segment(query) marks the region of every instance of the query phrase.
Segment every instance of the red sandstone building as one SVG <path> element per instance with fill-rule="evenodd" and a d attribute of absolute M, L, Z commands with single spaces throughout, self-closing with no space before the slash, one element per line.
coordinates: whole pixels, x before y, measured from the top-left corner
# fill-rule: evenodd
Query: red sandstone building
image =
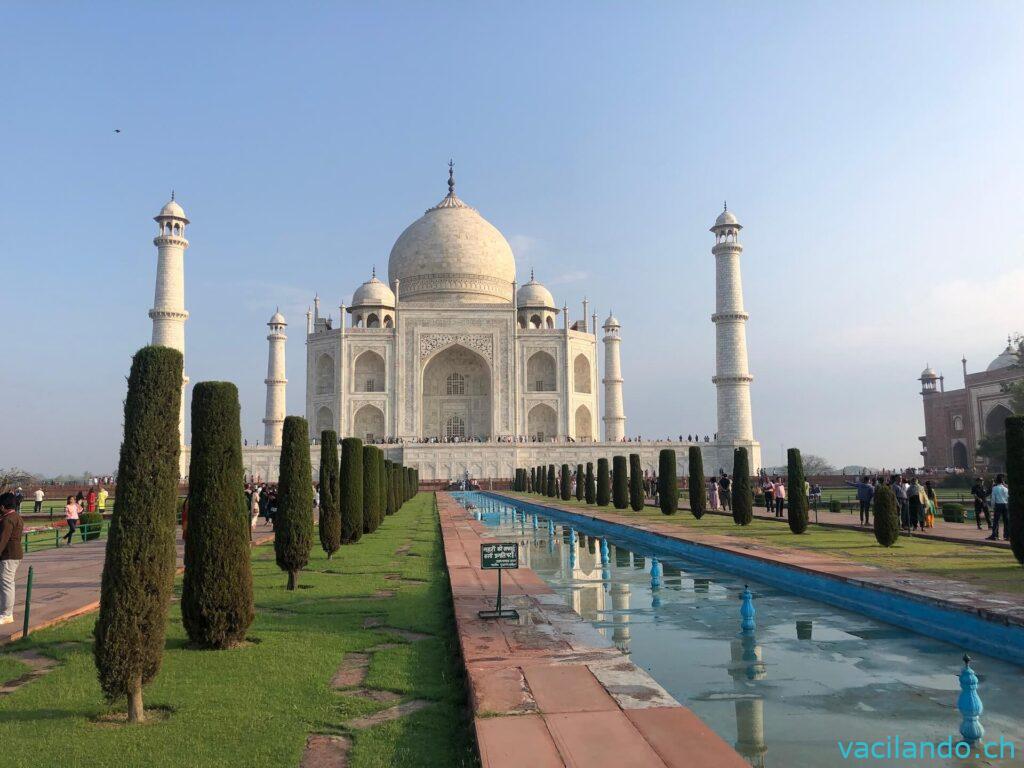
<path fill-rule="evenodd" d="M 977 456 L 976 450 L 982 437 L 1000 434 L 1005 431 L 1005 419 L 1012 414 L 1010 407 L 1010 396 L 1006 391 L 1006 385 L 1024 379 L 1024 342 L 1019 337 L 1016 342 L 1009 339 L 1006 349 L 990 363 L 986 371 L 968 374 L 966 357 L 962 360 L 964 385 L 961 389 L 945 391 L 944 378 L 929 366 L 922 373 L 920 378 L 925 420 L 925 435 L 921 436 L 923 464 L 926 468 L 935 469 L 957 468 L 966 470 L 984 467 L 985 459 Z"/>

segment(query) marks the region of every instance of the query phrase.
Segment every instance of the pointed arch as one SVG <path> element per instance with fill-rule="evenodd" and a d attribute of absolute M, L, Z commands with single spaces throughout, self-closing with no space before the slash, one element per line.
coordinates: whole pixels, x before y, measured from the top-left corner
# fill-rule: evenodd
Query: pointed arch
<path fill-rule="evenodd" d="M 368 350 L 361 353 L 354 362 L 354 392 L 382 392 L 386 390 L 386 370 L 384 358 L 376 351 Z"/>
<path fill-rule="evenodd" d="M 527 360 L 527 392 L 551 392 L 556 391 L 556 366 L 554 357 L 547 352 L 538 351 Z"/>
<path fill-rule="evenodd" d="M 329 354 L 324 353 L 318 357 L 316 367 L 316 394 L 332 394 L 334 390 L 335 371 L 334 358 Z"/>
<path fill-rule="evenodd" d="M 353 418 L 353 432 L 356 437 L 370 443 L 382 440 L 385 436 L 385 418 L 383 413 L 377 406 L 366 404 L 357 410 Z"/>
<path fill-rule="evenodd" d="M 575 436 L 577 440 L 588 441 L 593 441 L 592 428 L 592 416 L 589 408 L 585 405 L 581 405 L 576 409 L 575 416 Z"/>
<path fill-rule="evenodd" d="M 577 393 L 584 393 L 589 394 L 592 392 L 591 371 L 590 361 L 585 354 L 581 353 L 575 357 L 573 368 L 573 373 L 574 391 Z"/>
<path fill-rule="evenodd" d="M 528 433 L 530 438 L 540 441 L 546 441 L 556 437 L 558 433 L 556 412 L 551 406 L 542 403 L 534 406 L 528 413 Z"/>

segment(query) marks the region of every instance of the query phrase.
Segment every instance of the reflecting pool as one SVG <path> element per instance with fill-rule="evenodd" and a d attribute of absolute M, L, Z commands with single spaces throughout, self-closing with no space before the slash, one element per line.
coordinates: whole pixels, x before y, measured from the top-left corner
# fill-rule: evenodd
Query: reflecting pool
<path fill-rule="evenodd" d="M 1024 669 L 986 656 L 972 656 L 984 709 L 985 740 L 997 750 L 1002 737 L 1004 758 L 865 760 L 843 759 L 838 743 L 911 741 L 958 742 L 961 718 L 956 706 L 963 649 L 955 646 L 673 556 L 667 556 L 589 534 L 586 525 L 570 525 L 551 520 L 520 502 L 499 500 L 477 493 L 454 494 L 469 505 L 496 537 L 521 542 L 522 566 L 532 568 L 574 609 L 731 744 L 754 766 L 916 765 L 941 766 L 1024 765 Z M 741 631 L 740 598 L 746 583 L 753 594 L 754 629 Z"/>

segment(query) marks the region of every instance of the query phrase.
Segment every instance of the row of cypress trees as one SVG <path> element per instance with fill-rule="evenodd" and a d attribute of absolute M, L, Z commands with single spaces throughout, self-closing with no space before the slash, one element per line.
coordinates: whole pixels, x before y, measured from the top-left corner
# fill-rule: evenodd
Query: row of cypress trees
<path fill-rule="evenodd" d="M 177 349 L 149 345 L 133 356 L 124 408 L 124 435 L 118 463 L 118 488 L 105 552 L 99 612 L 94 630 L 93 654 L 101 689 L 108 700 L 127 699 L 129 723 L 144 721 L 143 686 L 154 679 L 161 666 L 175 567 L 175 539 L 180 446 L 178 427 L 184 358 Z M 194 386 L 191 409 L 193 439 L 189 469 L 188 518 L 181 611 L 183 624 L 193 647 L 225 649 L 241 644 L 254 617 L 250 519 L 244 495 L 240 411 L 237 388 L 230 382 L 200 382 Z M 351 437 L 343 441 L 340 466 L 335 432 L 326 431 L 321 442 L 321 544 L 329 557 L 341 546 L 377 529 L 385 515 L 398 510 L 417 491 L 417 471 L 385 460 L 382 451 Z M 297 587 L 298 574 L 308 563 L 313 537 L 313 491 L 306 419 L 290 415 L 283 424 L 275 530 L 275 555 L 278 566 L 288 573 L 288 590 Z"/>

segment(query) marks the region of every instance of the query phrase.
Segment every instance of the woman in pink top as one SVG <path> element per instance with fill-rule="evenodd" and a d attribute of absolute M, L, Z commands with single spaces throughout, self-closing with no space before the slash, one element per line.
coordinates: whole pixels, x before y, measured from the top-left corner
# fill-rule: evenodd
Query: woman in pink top
<path fill-rule="evenodd" d="M 72 546 L 72 537 L 78 525 L 79 516 L 81 509 L 77 502 L 73 496 L 68 496 L 66 501 L 65 514 L 68 530 L 67 534 L 63 537 L 67 542 L 68 546 Z"/>
<path fill-rule="evenodd" d="M 783 518 L 783 513 L 786 495 L 786 489 L 781 477 L 777 477 L 775 481 L 773 489 L 776 508 L 776 517 Z"/>

